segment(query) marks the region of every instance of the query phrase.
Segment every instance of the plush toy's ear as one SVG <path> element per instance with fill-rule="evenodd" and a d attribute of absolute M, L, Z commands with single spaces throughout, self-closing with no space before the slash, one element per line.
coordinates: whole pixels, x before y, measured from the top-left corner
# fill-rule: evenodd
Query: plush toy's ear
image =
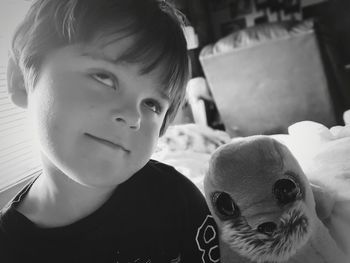
<path fill-rule="evenodd" d="M 7 69 L 7 83 L 8 91 L 11 101 L 16 105 L 22 108 L 26 108 L 27 106 L 27 91 L 26 91 L 24 79 L 22 71 L 12 57 L 11 57 L 8 62 Z"/>

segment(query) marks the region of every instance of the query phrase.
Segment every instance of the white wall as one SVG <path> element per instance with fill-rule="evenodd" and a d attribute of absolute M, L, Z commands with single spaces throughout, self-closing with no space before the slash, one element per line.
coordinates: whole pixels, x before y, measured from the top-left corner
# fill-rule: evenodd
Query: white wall
<path fill-rule="evenodd" d="M 22 0 L 0 0 L 0 63 L 3 64 L 4 59 L 7 60 L 7 52 L 11 36 L 16 26 L 21 20 L 24 17 L 25 13 L 29 7 L 30 2 Z"/>

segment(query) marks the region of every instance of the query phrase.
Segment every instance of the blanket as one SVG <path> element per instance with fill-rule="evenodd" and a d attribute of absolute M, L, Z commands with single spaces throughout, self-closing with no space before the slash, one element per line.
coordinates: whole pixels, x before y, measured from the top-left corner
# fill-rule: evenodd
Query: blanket
<path fill-rule="evenodd" d="M 231 139 L 228 134 L 222 131 L 213 129 L 209 127 L 195 124 L 187 124 L 170 126 L 167 131 L 159 140 L 158 145 L 152 157 L 154 159 L 163 162 L 176 168 L 180 172 L 189 178 L 201 191 L 203 194 L 203 180 L 208 164 L 212 152 L 222 145 L 229 142 Z"/>

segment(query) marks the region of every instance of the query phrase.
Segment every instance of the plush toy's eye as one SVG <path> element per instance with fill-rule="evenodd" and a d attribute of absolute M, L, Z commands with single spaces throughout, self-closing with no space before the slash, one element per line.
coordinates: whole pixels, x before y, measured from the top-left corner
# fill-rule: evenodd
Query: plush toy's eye
<path fill-rule="evenodd" d="M 238 208 L 232 199 L 230 195 L 224 192 L 216 192 L 213 197 L 213 201 L 217 210 L 221 216 L 226 217 L 224 218 L 230 217 L 230 218 L 239 216 L 240 213 Z"/>
<path fill-rule="evenodd" d="M 282 204 L 287 204 L 296 201 L 297 198 L 300 193 L 300 189 L 294 181 L 290 179 L 279 179 L 274 185 L 273 192 L 276 199 Z"/>
<path fill-rule="evenodd" d="M 277 226 L 274 222 L 265 222 L 267 223 L 260 224 L 257 229 L 258 232 L 269 235 L 274 234 L 272 233 L 276 230 Z"/>

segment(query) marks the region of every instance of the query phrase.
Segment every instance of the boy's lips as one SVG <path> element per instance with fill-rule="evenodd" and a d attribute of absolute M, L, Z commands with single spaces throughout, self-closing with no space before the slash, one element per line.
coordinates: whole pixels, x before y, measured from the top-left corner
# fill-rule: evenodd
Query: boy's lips
<path fill-rule="evenodd" d="M 122 145 L 112 141 L 98 137 L 95 136 L 88 133 L 83 133 L 90 138 L 103 144 L 113 148 L 116 149 L 121 149 L 127 153 L 130 153 L 130 150 L 127 149 Z"/>

